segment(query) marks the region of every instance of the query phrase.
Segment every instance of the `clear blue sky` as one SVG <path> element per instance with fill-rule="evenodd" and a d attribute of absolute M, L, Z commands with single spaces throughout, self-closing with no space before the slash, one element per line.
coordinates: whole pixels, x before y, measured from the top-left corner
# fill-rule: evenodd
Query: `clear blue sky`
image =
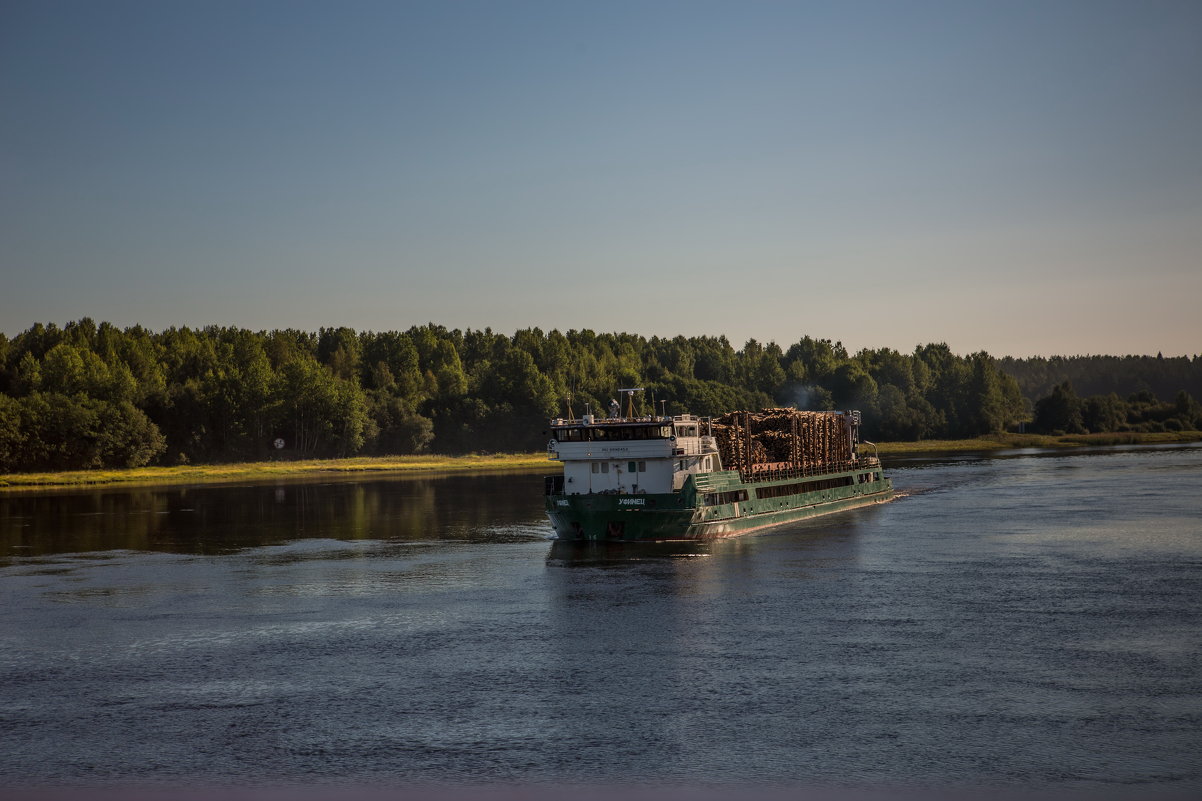
<path fill-rule="evenodd" d="M 398 329 L 429 321 L 453 327 L 623 330 L 647 335 L 708 334 L 789 344 L 804 334 L 841 340 L 852 349 L 946 340 L 958 353 L 1202 353 L 1202 2 L 1058 0 L 987 2 L 254 2 L 0 1 L 0 332 L 87 316 L 117 324 Z"/>

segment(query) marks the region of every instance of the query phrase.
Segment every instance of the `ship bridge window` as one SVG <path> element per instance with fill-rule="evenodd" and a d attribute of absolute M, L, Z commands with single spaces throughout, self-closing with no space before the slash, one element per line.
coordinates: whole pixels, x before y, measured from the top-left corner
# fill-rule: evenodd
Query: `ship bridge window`
<path fill-rule="evenodd" d="M 648 440 L 667 439 L 673 435 L 673 426 L 623 426 L 621 427 L 595 427 L 583 429 L 574 429 L 580 439 L 566 441 L 608 441 L 629 440 Z M 561 441 L 565 441 L 562 437 L 557 437 Z M 694 427 L 694 436 L 696 431 Z"/>
<path fill-rule="evenodd" d="M 563 428 L 554 430 L 555 439 L 560 442 L 577 442 L 582 441 L 582 437 L 583 431 L 578 428 Z"/>

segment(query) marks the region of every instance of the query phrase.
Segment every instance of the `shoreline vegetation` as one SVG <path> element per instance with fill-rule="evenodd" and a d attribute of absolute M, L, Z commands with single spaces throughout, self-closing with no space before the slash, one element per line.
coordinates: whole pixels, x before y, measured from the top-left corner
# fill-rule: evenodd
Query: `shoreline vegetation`
<path fill-rule="evenodd" d="M 981 436 L 973 439 L 945 440 L 927 440 L 915 442 L 896 442 L 876 443 L 881 456 L 907 456 L 948 453 L 1036 448 L 1041 449 L 1088 447 L 1102 447 L 1122 445 L 1149 445 L 1182 444 L 1202 442 L 1202 431 L 1176 431 L 1172 432 L 1128 432 L 1055 435 L 1007 433 Z M 862 448 L 861 453 L 868 452 Z"/>
<path fill-rule="evenodd" d="M 472 454 L 456 456 L 423 455 L 363 457 L 193 465 L 0 474 L 0 493 L 69 488 L 120 486 L 175 486 L 216 483 L 257 482 L 368 476 L 415 476 L 445 473 L 472 473 L 514 470 L 556 469 L 543 452 L 530 453 Z M 874 443 L 883 458 L 1034 448 L 1104 447 L 1118 445 L 1152 445 L 1202 442 L 1202 431 L 1140 432 L 1054 436 L 1035 434 L 998 434 L 969 439 Z M 870 453 L 871 447 L 864 447 L 861 452 Z"/>
<path fill-rule="evenodd" d="M 1202 429 L 1202 356 L 1090 356 L 1017 359 L 953 353 L 947 343 L 918 344 L 912 352 L 870 347 L 851 354 L 841 343 L 805 336 L 787 345 L 748 339 L 740 349 L 723 336 L 666 337 L 574 330 L 522 329 L 511 334 L 428 324 L 384 332 L 340 328 L 255 330 L 233 327 L 171 327 L 159 332 L 84 319 L 62 325 L 37 323 L 10 340 L 0 332 L 0 474 L 137 468 L 142 466 L 209 465 L 404 455 L 537 452 L 544 444 L 547 418 L 605 412 L 619 387 L 636 387 L 636 414 L 719 416 L 730 411 L 786 407 L 812 411 L 858 409 L 873 440 L 897 442 L 974 439 L 1021 429 L 1046 434 L 1185 432 Z"/>

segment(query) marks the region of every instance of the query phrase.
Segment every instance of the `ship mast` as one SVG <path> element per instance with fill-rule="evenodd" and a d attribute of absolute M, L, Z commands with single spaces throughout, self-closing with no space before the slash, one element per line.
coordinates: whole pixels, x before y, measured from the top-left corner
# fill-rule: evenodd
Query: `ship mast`
<path fill-rule="evenodd" d="M 621 394 L 626 394 L 627 400 L 628 412 L 626 416 L 629 418 L 635 417 L 633 407 L 633 396 L 635 392 L 643 392 L 645 388 L 639 387 L 637 388 L 621 388 L 617 391 Z"/>

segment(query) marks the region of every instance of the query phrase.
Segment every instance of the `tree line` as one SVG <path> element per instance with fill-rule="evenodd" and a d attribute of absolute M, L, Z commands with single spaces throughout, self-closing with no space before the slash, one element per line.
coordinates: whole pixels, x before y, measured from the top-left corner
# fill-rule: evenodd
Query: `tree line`
<path fill-rule="evenodd" d="M 725 337 L 644 337 L 636 334 L 524 329 L 509 336 L 485 330 L 452 330 L 432 324 L 385 332 L 340 329 L 257 331 L 231 327 L 171 328 L 156 333 L 139 326 L 122 329 L 85 318 L 62 326 L 39 323 L 10 339 L 0 333 L 0 470 L 63 469 L 245 460 L 439 452 L 526 451 L 542 447 L 546 417 L 565 414 L 569 397 L 575 413 L 604 411 L 619 387 L 643 386 L 642 410 L 713 415 L 736 409 L 791 405 L 807 409 L 859 408 L 864 414 L 866 435 L 884 440 L 970 437 L 1008 430 L 1031 418 L 1033 398 L 1025 397 L 1010 360 L 998 361 L 985 352 L 957 356 L 944 344 L 921 345 L 909 354 L 886 348 L 848 353 L 841 343 L 805 337 L 787 347 L 750 340 L 737 350 Z M 1202 372 L 1196 359 L 1186 361 L 1191 382 Z"/>
<path fill-rule="evenodd" d="M 1172 401 L 1163 402 L 1150 390 L 1140 390 L 1124 399 L 1114 392 L 1083 397 L 1078 395 L 1070 382 L 1066 381 L 1054 387 L 1050 393 L 1034 403 L 1033 431 L 1051 434 L 1069 434 L 1115 432 L 1156 432 L 1197 430 L 1202 429 L 1202 407 L 1191 394 L 1183 390 L 1177 392 Z"/>

